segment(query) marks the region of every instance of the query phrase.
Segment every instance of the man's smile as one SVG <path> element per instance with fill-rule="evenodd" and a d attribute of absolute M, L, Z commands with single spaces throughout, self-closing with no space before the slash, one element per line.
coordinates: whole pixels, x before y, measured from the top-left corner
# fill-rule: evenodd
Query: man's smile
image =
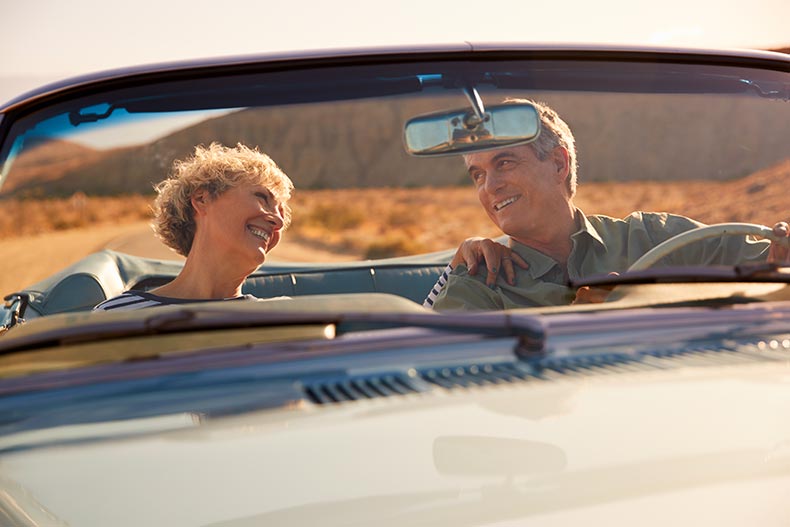
<path fill-rule="evenodd" d="M 512 196 L 504 200 L 494 203 L 493 207 L 497 212 L 500 211 L 509 205 L 520 199 L 520 195 Z"/>

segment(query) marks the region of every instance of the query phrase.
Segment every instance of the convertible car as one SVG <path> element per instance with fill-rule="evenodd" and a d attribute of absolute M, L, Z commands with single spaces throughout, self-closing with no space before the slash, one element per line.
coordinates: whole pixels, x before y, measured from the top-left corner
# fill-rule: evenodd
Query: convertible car
<path fill-rule="evenodd" d="M 5 301 L 0 322 L 0 524 L 17 526 L 488 525 L 788 525 L 790 518 L 790 264 L 768 260 L 676 262 L 672 256 L 714 239 L 764 248 L 785 242 L 770 227 L 790 218 L 790 56 L 773 52 L 468 44 L 429 48 L 345 50 L 150 65 L 89 75 L 42 87 L 0 107 L 0 284 Z M 537 101 L 553 107 L 574 132 L 578 157 L 578 189 L 573 203 L 586 214 L 622 218 L 639 211 L 690 217 L 700 225 L 628 257 L 627 269 L 568 278 L 567 290 L 593 287 L 606 292 L 601 301 L 486 309 L 443 309 L 425 301 L 463 240 L 476 235 L 510 243 L 482 208 L 464 157 L 531 144 L 547 133 L 536 114 Z M 127 290 L 150 291 L 174 279 L 185 260 L 159 242 L 150 229 L 154 185 L 168 176 L 174 161 L 213 143 L 248 146 L 269 154 L 294 182 L 293 222 L 265 263 L 247 279 L 243 290 L 261 301 L 184 303 L 129 311 L 93 311 L 94 306 Z M 490 288 L 496 296 L 508 288 L 502 275 Z"/>

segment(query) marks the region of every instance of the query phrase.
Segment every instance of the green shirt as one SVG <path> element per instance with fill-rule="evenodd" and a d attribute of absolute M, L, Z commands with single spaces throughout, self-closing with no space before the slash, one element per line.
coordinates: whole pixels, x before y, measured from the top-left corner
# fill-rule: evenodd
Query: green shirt
<path fill-rule="evenodd" d="M 485 272 L 478 272 L 476 276 L 470 276 L 465 265 L 458 265 L 449 276 L 446 284 L 438 294 L 433 307 L 437 310 L 496 310 L 523 307 L 566 305 L 574 300 L 576 291 L 567 286 L 568 279 L 578 279 L 592 275 L 626 271 L 641 256 L 660 243 L 682 232 L 705 225 L 685 217 L 664 213 L 635 212 L 623 219 L 597 215 L 586 216 L 577 210 L 579 229 L 571 238 L 572 247 L 567 266 L 567 274 L 554 259 L 526 245 L 510 240 L 510 247 L 530 265 L 527 270 L 515 267 L 515 285 L 508 285 L 501 275 L 491 289 L 485 283 Z M 746 237 L 728 235 L 695 243 L 677 250 L 655 265 L 664 266 L 733 265 L 747 261 L 766 260 L 769 242 L 755 241 Z"/>

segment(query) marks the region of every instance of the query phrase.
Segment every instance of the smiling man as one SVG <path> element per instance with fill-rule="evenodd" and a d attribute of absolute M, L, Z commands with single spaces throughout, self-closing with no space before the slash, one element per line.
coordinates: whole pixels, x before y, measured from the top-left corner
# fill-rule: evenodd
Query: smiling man
<path fill-rule="evenodd" d="M 667 213 L 635 212 L 622 219 L 599 215 L 586 215 L 573 204 L 577 174 L 575 141 L 569 126 L 548 106 L 533 101 L 513 100 L 532 103 L 539 112 L 542 127 L 538 138 L 531 143 L 465 155 L 464 160 L 482 206 L 492 221 L 510 238 L 508 248 L 488 239 L 472 238 L 463 243 L 424 304 L 438 310 L 475 310 L 560 305 L 593 300 L 588 289 L 578 291 L 568 287 L 568 280 L 597 274 L 622 273 L 651 248 L 676 235 L 705 225 L 685 217 Z M 732 265 L 748 261 L 788 259 L 785 250 L 764 241 L 754 241 L 742 236 L 725 236 L 690 245 L 674 252 L 663 260 L 661 264 L 672 266 L 724 264 Z M 788 224 L 781 222 L 773 228 L 777 235 L 788 236 Z M 476 270 L 480 261 L 486 261 L 489 273 L 484 276 Z M 497 278 L 500 269 L 505 275 Z"/>

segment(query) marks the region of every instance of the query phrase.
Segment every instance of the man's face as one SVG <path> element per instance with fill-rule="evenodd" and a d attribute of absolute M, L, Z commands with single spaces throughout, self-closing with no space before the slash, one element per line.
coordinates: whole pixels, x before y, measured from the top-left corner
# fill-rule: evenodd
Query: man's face
<path fill-rule="evenodd" d="M 477 189 L 479 201 L 493 222 L 505 233 L 523 243 L 546 238 L 556 226 L 558 217 L 572 209 L 566 183 L 569 168 L 567 151 L 561 147 L 555 148 L 545 161 L 539 160 L 529 144 L 467 155 L 464 157 L 468 172 Z"/>

